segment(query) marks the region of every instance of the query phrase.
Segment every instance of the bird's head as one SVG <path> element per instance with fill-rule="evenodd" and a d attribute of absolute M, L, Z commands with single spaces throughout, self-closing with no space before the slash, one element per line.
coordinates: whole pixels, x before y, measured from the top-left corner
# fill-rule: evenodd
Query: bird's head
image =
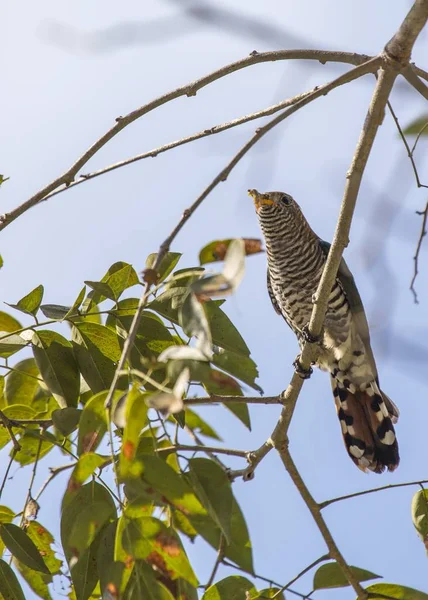
<path fill-rule="evenodd" d="M 276 191 L 272 192 L 261 193 L 254 189 L 249 189 L 248 193 L 253 199 L 257 213 L 260 219 L 264 217 L 271 217 L 275 216 L 279 217 L 288 213 L 292 212 L 296 205 L 294 200 L 290 195 L 283 192 Z"/>

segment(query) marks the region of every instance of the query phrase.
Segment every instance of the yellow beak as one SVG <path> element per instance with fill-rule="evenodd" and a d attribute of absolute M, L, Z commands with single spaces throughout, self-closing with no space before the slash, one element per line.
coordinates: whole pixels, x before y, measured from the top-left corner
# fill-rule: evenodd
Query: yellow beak
<path fill-rule="evenodd" d="M 251 190 L 248 190 L 248 194 L 253 198 L 256 209 L 257 210 L 258 210 L 264 205 L 273 205 L 274 203 L 275 202 L 271 199 L 265 194 L 260 194 L 257 190 L 253 189 L 249 189 Z"/>

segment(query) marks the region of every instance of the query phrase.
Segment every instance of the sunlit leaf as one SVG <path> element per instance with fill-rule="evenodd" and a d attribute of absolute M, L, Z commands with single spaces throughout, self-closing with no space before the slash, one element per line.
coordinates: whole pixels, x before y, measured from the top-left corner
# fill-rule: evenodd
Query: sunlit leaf
<path fill-rule="evenodd" d="M 48 330 L 41 330 L 33 333 L 32 342 L 35 360 L 44 381 L 51 392 L 58 402 L 61 408 L 68 406 L 76 406 L 79 394 L 80 386 L 80 377 L 77 365 L 75 361 L 71 343 L 62 336 L 56 332 Z"/>
<path fill-rule="evenodd" d="M 78 310 L 80 307 L 85 297 L 86 291 L 86 286 L 84 286 L 79 293 L 79 294 L 75 301 L 67 313 L 64 318 L 67 319 L 78 314 Z"/>
<path fill-rule="evenodd" d="M 26 532 L 16 525 L 9 523 L 4 523 L 0 525 L 0 535 L 6 547 L 11 553 L 16 558 L 22 563 L 34 570 L 49 574 L 49 570 L 37 548 Z"/>
<path fill-rule="evenodd" d="M 117 336 L 111 329 L 101 324 L 86 322 L 75 323 L 72 332 L 74 353 L 81 372 L 83 377 L 93 392 L 96 393 L 109 388 L 114 376 L 116 368 L 116 362 L 120 359 L 121 351 Z"/>
<path fill-rule="evenodd" d="M 203 595 L 201 600 L 244 600 L 257 592 L 253 584 L 245 578 L 241 576 L 230 576 L 209 587 Z"/>
<path fill-rule="evenodd" d="M 7 335 L 8 332 L 0 331 L 0 358 L 7 358 L 14 354 L 30 343 L 18 334 L 13 334 Z"/>
<path fill-rule="evenodd" d="M 418 590 L 400 585 L 385 583 L 381 583 L 372 585 L 366 588 L 366 591 L 370 593 L 370 600 L 383 600 L 386 598 L 395 598 L 399 600 L 428 600 L 428 594 Z M 375 595 L 379 593 L 379 596 Z"/>
<path fill-rule="evenodd" d="M 61 572 L 62 562 L 55 555 L 55 551 L 52 547 L 55 541 L 51 533 L 40 523 L 36 521 L 32 521 L 27 524 L 26 533 L 33 542 L 43 558 L 44 562 L 53 576 Z"/>
<path fill-rule="evenodd" d="M 419 535 L 428 552 L 428 491 L 426 488 L 415 493 L 412 500 L 411 510 L 413 523 Z"/>
<path fill-rule="evenodd" d="M 141 559 L 156 567 L 159 571 L 167 573 L 173 579 L 181 577 L 193 585 L 199 584 L 178 537 L 172 529 L 168 529 L 161 521 L 152 517 L 142 517 L 130 521 L 123 532 L 122 541 L 124 549 L 136 560 Z"/>
<path fill-rule="evenodd" d="M 275 587 L 267 588 L 254 593 L 249 592 L 248 600 L 266 600 L 270 599 L 281 600 L 285 600 L 285 596 L 281 590 Z"/>
<path fill-rule="evenodd" d="M 91 452 L 87 452 L 80 456 L 78 461 L 71 474 L 67 489 L 69 491 L 73 491 L 79 488 L 86 480 L 89 477 L 102 465 L 106 463 L 106 457 Z"/>
<path fill-rule="evenodd" d="M 67 493 L 64 497 L 62 505 L 61 526 L 61 537 L 62 545 L 68 563 L 72 563 L 71 574 L 78 600 L 87 600 L 94 589 L 98 580 L 97 555 L 103 530 L 98 534 L 91 545 L 77 556 L 69 541 L 75 523 L 79 521 L 80 516 L 85 509 L 99 502 L 110 506 L 112 519 L 116 518 L 116 511 L 113 499 L 108 491 L 102 486 L 96 482 L 89 482 L 73 493 Z"/>
<path fill-rule="evenodd" d="M 194 432 L 219 441 L 222 441 L 222 439 L 214 429 L 196 413 L 192 410 L 186 407 L 186 425 Z"/>
<path fill-rule="evenodd" d="M 313 590 L 345 587 L 350 585 L 343 573 L 339 565 L 335 562 L 331 562 L 320 566 L 315 573 L 313 583 Z M 350 567 L 356 579 L 361 582 L 373 579 L 380 578 L 380 576 L 366 570 L 355 567 Z"/>
<path fill-rule="evenodd" d="M 52 582 L 52 576 L 31 569 L 22 563 L 15 559 L 13 563 L 16 568 L 19 572 L 21 576 L 38 597 L 44 600 L 52 600 L 48 585 Z"/>
<path fill-rule="evenodd" d="M 172 271 L 178 262 L 181 256 L 180 253 L 171 252 L 167 252 L 165 256 L 164 256 L 156 270 L 158 274 L 158 281 L 160 282 L 164 280 Z M 157 258 L 157 254 L 153 253 L 148 256 L 146 260 L 146 269 L 153 269 Z"/>
<path fill-rule="evenodd" d="M 84 283 L 94 291 L 97 295 L 97 304 L 101 302 L 107 298 L 113 300 L 117 300 L 114 292 L 108 283 L 104 282 L 92 281 L 86 280 Z M 94 296 L 91 297 L 93 301 Z"/>
<path fill-rule="evenodd" d="M 34 429 L 28 428 L 20 435 L 18 439 L 21 449 L 15 454 L 12 449 L 10 455 L 14 455 L 14 460 L 22 466 L 34 463 L 37 457 L 42 458 L 53 449 L 56 439 L 50 432 L 46 431 L 42 434 L 39 429 Z"/>
<path fill-rule="evenodd" d="M 43 297 L 44 289 L 43 285 L 40 285 L 35 288 L 28 294 L 19 300 L 16 304 L 12 304 L 6 303 L 13 308 L 30 315 L 35 316 L 40 306 Z"/>
<path fill-rule="evenodd" d="M 85 405 L 80 418 L 77 452 L 79 456 L 83 453 L 90 452 L 94 452 L 101 442 L 107 430 L 107 415 L 104 405 L 108 391 L 95 394 Z M 116 397 L 121 394 L 116 391 Z"/>
<path fill-rule="evenodd" d="M 20 322 L 12 316 L 7 313 L 0 311 L 0 332 L 13 332 L 22 328 L 22 326 Z M 0 334 L 0 338 L 1 336 L 3 334 Z"/>
<path fill-rule="evenodd" d="M 135 477 L 141 474 L 143 466 L 141 462 L 136 459 L 136 453 L 138 445 L 138 441 L 141 431 L 148 423 L 147 417 L 148 409 L 145 400 L 147 394 L 143 394 L 134 386 L 127 395 L 125 405 L 125 425 L 123 434 L 121 450 L 119 462 L 119 470 L 121 478 Z"/>
<path fill-rule="evenodd" d="M 10 372 L 6 379 L 5 394 L 6 401 L 8 405 L 17 404 L 31 404 L 39 384 L 38 377 L 40 377 L 39 371 L 33 357 L 22 361 L 14 365 L 14 371 Z"/>
<path fill-rule="evenodd" d="M 35 418 L 36 412 L 32 407 L 24 405 L 20 405 L 14 404 L 15 405 L 8 406 L 3 409 L 3 413 L 10 419 L 30 419 Z M 0 427 L 0 449 L 7 445 L 8 442 L 10 442 L 10 437 L 9 433 L 5 427 Z"/>

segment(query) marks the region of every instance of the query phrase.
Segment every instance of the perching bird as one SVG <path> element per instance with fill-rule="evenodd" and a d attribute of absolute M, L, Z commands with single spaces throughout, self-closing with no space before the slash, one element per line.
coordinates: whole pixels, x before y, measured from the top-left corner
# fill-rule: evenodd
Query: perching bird
<path fill-rule="evenodd" d="M 338 415 L 346 448 L 350 457 L 361 470 L 382 473 L 386 467 L 391 472 L 399 465 L 399 453 L 393 425 L 398 419 L 398 409 L 380 388 L 376 366 L 371 347 L 368 325 L 361 299 L 350 271 L 342 258 L 335 283 L 330 293 L 323 331 L 319 341 L 320 351 L 316 364 L 319 368 L 329 371 Z M 253 197 L 262 231 L 264 235 L 268 260 L 267 287 L 273 305 L 277 313 L 282 315 L 297 337 L 301 347 L 308 335 L 307 330 L 313 307 L 312 299 L 317 289 L 330 247 L 328 243 L 321 240 L 310 227 L 299 206 L 290 195 L 280 192 L 260 193 L 256 190 L 249 190 L 249 194 Z"/>

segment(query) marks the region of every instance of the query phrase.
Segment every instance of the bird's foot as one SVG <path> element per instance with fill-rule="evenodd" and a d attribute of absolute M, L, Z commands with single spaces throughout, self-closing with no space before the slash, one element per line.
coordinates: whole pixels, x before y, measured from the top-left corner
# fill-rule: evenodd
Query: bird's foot
<path fill-rule="evenodd" d="M 309 327 L 310 326 L 306 325 L 301 329 L 302 336 L 306 342 L 313 344 L 318 343 L 320 342 L 321 338 L 320 336 L 316 336 L 312 335 L 309 331 Z"/>
<path fill-rule="evenodd" d="M 306 369 L 301 365 L 300 360 L 300 354 L 299 354 L 293 363 L 294 369 L 295 367 L 295 372 L 303 379 L 309 379 L 313 372 L 312 366 L 308 368 L 310 369 Z"/>

